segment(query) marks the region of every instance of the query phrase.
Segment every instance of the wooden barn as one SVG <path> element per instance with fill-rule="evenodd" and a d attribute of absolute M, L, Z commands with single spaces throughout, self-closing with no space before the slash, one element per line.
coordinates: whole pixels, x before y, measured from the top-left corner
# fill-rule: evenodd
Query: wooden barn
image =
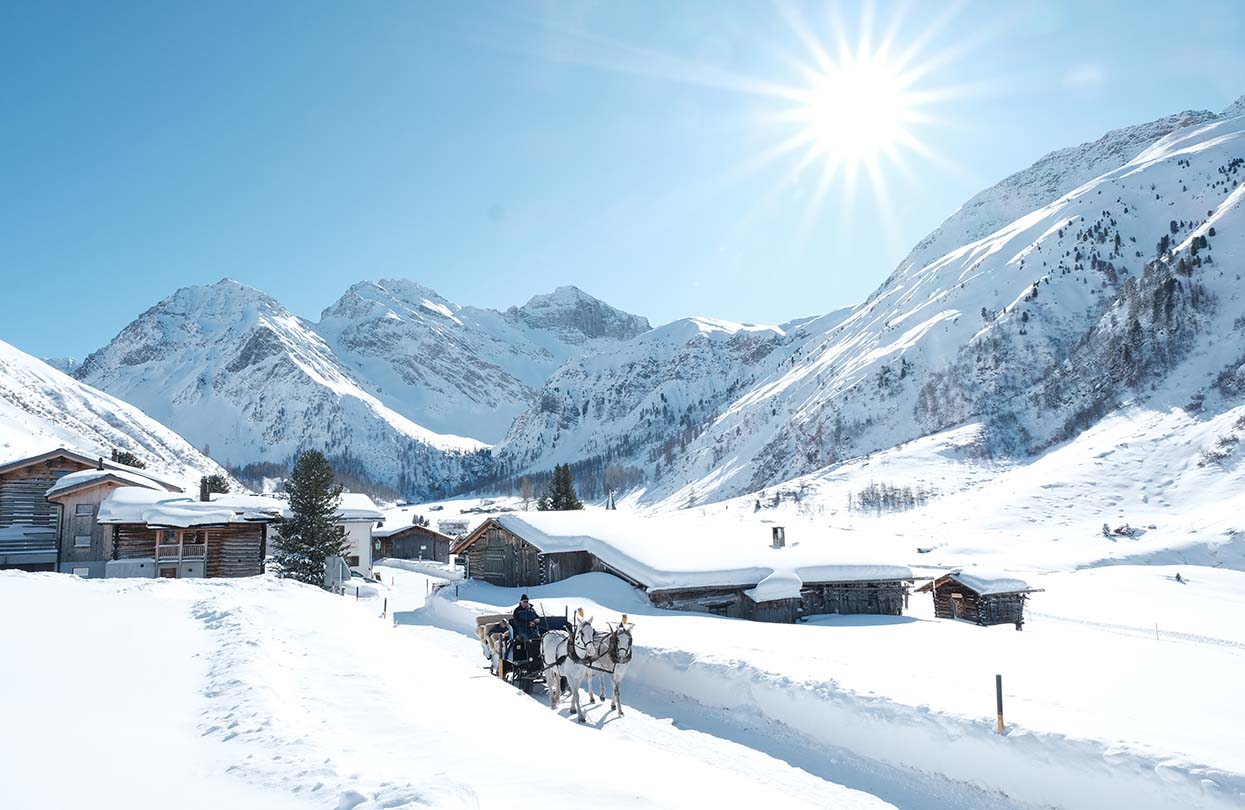
<path fill-rule="evenodd" d="M 727 539 L 711 524 L 664 519 L 608 518 L 617 524 L 601 526 L 599 516 L 577 517 L 572 513 L 539 513 L 535 515 L 504 515 L 488 520 L 450 550 L 466 563 L 466 576 L 504 587 L 525 588 L 552 583 L 576 575 L 594 572 L 609 573 L 644 591 L 653 606 L 769 622 L 792 622 L 804 616 L 823 613 L 900 615 L 906 605 L 913 574 L 904 565 L 814 564 L 783 571 L 758 565 L 715 570 L 712 555 L 697 562 L 701 541 L 710 552 Z M 691 563 L 705 568 L 675 572 L 660 569 L 635 553 L 637 549 L 651 550 L 656 561 L 672 543 L 681 543 L 688 528 L 701 531 L 701 537 L 686 539 Z M 760 547 L 756 559 L 783 563 L 785 549 Z"/>
<path fill-rule="evenodd" d="M 0 465 L 0 567 L 30 570 L 77 572 L 86 575 L 102 576 L 102 557 L 94 556 L 100 547 L 102 532 L 94 522 L 98 505 L 108 492 L 120 486 L 140 486 L 163 492 L 182 492 L 180 487 L 146 471 L 100 458 L 93 458 L 65 448 L 57 448 L 38 455 Z M 87 560 L 98 561 L 98 566 L 82 565 Z"/>
<path fill-rule="evenodd" d="M 204 500 L 168 497 L 138 487 L 124 487 L 111 493 L 101 504 L 98 522 L 107 529 L 105 576 L 154 577 L 229 577 L 252 576 L 262 573 L 269 539 L 269 526 L 281 518 L 281 503 L 261 496 L 231 495 L 213 495 Z"/>
<path fill-rule="evenodd" d="M 539 533 L 523 522 L 508 515 L 487 520 L 468 536 L 451 547 L 450 553 L 457 555 L 465 564 L 467 576 L 504 587 L 532 587 L 555 582 L 577 575 L 594 571 L 612 573 L 633 584 L 640 583 L 605 564 L 595 555 L 585 550 L 568 550 L 546 549 L 541 546 Z"/>
<path fill-rule="evenodd" d="M 1017 630 L 1023 629 L 1024 607 L 1029 594 L 1042 591 L 1031 587 L 1024 581 L 1013 577 L 973 572 L 956 571 L 941 576 L 918 588 L 918 592 L 930 592 L 933 597 L 936 618 L 960 619 L 982 625 L 1014 624 Z"/>
<path fill-rule="evenodd" d="M 448 563 L 451 548 L 458 540 L 425 526 L 408 524 L 395 526 L 383 526 L 373 530 L 373 537 L 377 545 L 376 557 L 409 560 L 426 560 L 444 563 Z"/>

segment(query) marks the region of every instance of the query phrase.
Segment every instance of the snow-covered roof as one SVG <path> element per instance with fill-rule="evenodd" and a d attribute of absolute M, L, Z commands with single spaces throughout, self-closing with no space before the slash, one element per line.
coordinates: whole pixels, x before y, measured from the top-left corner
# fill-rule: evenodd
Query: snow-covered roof
<path fill-rule="evenodd" d="M 182 485 L 163 476 L 146 470 L 122 464 L 103 457 L 92 457 L 62 446 L 36 455 L 10 461 L 0 464 L 0 472 L 6 472 L 60 456 L 70 459 L 80 464 L 97 468 L 101 466 L 106 470 L 130 473 L 156 483 L 171 491 L 183 492 Z"/>
<path fill-rule="evenodd" d="M 975 567 L 967 571 L 961 570 L 950 572 L 937 579 L 949 578 L 971 589 L 981 595 L 1026 592 L 1033 590 L 1029 584 L 1023 580 L 1007 574 L 979 569 Z M 923 592 L 931 590 L 935 583 L 928 583 L 917 589 Z"/>
<path fill-rule="evenodd" d="M 789 529 L 787 548 L 775 549 L 770 545 L 770 525 L 755 520 L 676 514 L 643 517 L 619 511 L 590 509 L 570 512 L 540 512 L 506 513 L 495 518 L 498 524 L 546 552 L 589 551 L 612 568 L 653 590 L 692 587 L 749 587 L 749 596 L 758 601 L 797 597 L 801 585 L 809 583 L 912 579 L 912 572 L 907 566 L 882 564 L 838 548 L 831 548 L 813 536 L 802 537 Z"/>
<path fill-rule="evenodd" d="M 1004 574 L 973 569 L 969 571 L 960 571 L 952 572 L 949 577 L 982 595 L 992 594 L 1021 592 L 1030 590 L 1029 584 L 1023 580 Z"/>
<path fill-rule="evenodd" d="M 116 489 L 101 502 L 97 521 L 103 524 L 122 523 L 141 523 L 151 526 L 187 527 L 233 523 L 264 522 L 276 520 L 282 515 L 283 505 L 279 500 L 258 496 L 236 495 L 221 495 L 205 502 L 185 496 L 156 491 L 147 488 L 126 486 Z"/>
<path fill-rule="evenodd" d="M 50 498 L 81 487 L 90 486 L 108 479 L 114 480 L 123 484 L 152 489 L 167 494 L 165 487 L 144 474 L 126 469 L 89 469 L 63 475 L 47 492 L 46 496 Z"/>
<path fill-rule="evenodd" d="M 371 522 L 383 519 L 384 515 L 368 495 L 361 493 L 346 492 L 341 494 L 338 516 L 342 522 Z"/>

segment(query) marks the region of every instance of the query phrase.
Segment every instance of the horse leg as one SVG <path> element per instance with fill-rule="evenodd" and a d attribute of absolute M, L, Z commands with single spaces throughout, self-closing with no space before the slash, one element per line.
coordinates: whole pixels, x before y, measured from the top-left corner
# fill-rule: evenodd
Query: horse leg
<path fill-rule="evenodd" d="M 616 674 L 612 676 L 613 684 L 613 707 L 617 712 L 620 718 L 623 714 L 620 693 L 620 677 L 619 679 Z"/>
<path fill-rule="evenodd" d="M 596 698 L 592 686 L 594 674 L 589 673 L 586 679 L 590 705 L 596 703 Z"/>
<path fill-rule="evenodd" d="M 573 680 L 572 697 L 572 708 L 577 717 L 578 722 L 585 723 L 586 719 L 581 703 L 580 696 L 580 689 L 579 687 L 582 677 Z"/>
<path fill-rule="evenodd" d="M 550 704 L 552 710 L 557 710 L 560 702 L 560 691 L 558 677 L 558 672 L 555 666 L 545 670 L 545 680 L 549 696 Z"/>

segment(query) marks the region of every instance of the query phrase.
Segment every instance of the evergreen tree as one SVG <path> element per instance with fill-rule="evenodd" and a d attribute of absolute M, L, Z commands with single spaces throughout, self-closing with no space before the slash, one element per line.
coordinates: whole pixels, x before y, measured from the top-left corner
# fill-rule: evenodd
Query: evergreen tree
<path fill-rule="evenodd" d="M 323 454 L 315 450 L 302 453 L 297 459 L 286 483 L 291 516 L 279 523 L 280 539 L 274 556 L 279 576 L 315 585 L 323 585 L 327 558 L 334 556 L 344 556 L 348 549 L 345 532 L 336 520 L 342 489 L 340 484 L 335 484 L 333 471 Z"/>
<path fill-rule="evenodd" d="M 201 479 L 201 486 L 205 485 L 208 493 L 226 494 L 230 492 L 230 487 L 226 478 L 219 474 L 212 474 Z"/>
<path fill-rule="evenodd" d="M 114 449 L 111 454 L 111 460 L 116 463 L 121 464 L 139 469 L 145 469 L 146 465 L 141 459 L 134 454 L 128 451 L 120 449 Z"/>
<path fill-rule="evenodd" d="M 574 488 L 573 477 L 569 464 L 563 464 L 555 466 L 546 495 L 537 501 L 537 508 L 541 511 L 566 511 L 584 509 L 583 504 L 578 498 Z"/>

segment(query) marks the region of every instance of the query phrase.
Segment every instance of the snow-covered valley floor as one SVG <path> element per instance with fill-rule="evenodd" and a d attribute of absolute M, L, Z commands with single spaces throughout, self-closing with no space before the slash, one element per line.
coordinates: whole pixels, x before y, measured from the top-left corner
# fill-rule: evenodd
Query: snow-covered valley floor
<path fill-rule="evenodd" d="M 1180 585 L 1162 568 L 1120 566 L 1052 576 L 1024 632 L 933 620 L 919 594 L 905 618 L 832 617 L 785 627 L 653 610 L 610 576 L 588 575 L 532 592 L 547 611 L 584 606 L 600 623 L 628 611 L 636 622 L 637 655 L 624 687 L 625 717 L 591 705 L 587 725 L 489 676 L 471 629 L 474 613 L 510 604 L 515 593 L 474 582 L 450 586 L 425 605 L 428 574 L 388 568 L 384 587 L 366 586 L 358 601 L 275 580 L 79 580 L 59 575 L 0 573 L 0 611 L 23 619 L 0 630 L 0 682 L 9 696 L 0 760 L 6 808 L 93 807 L 377 808 L 541 806 L 574 800 L 599 806 L 837 807 L 1240 807 L 1245 786 L 1245 710 L 1235 694 L 1245 669 L 1245 573 L 1187 567 Z M 1101 587 L 1165 608 L 1158 638 L 1119 602 L 1102 605 Z M 993 673 L 1004 673 L 1009 735 L 993 735 Z"/>

